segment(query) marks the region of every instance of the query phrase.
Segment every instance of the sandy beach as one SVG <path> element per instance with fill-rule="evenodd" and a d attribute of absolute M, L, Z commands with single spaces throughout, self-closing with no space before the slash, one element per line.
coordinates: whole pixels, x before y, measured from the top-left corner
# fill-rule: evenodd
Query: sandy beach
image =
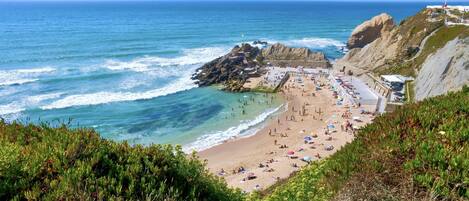
<path fill-rule="evenodd" d="M 368 114 L 361 114 L 361 110 L 370 111 L 371 109 L 364 107 L 354 107 L 347 103 L 336 105 L 337 100 L 334 96 L 329 84 L 329 80 L 325 77 L 306 75 L 295 75 L 290 77 L 279 92 L 286 100 L 284 112 L 267 120 L 264 127 L 254 135 L 249 137 L 231 140 L 198 153 L 200 158 L 207 161 L 209 171 L 224 178 L 230 187 L 238 187 L 247 192 L 257 189 L 263 189 L 273 184 L 280 179 L 287 178 L 292 172 L 297 171 L 308 163 L 302 159 L 320 160 L 334 153 L 347 143 L 352 141 L 354 137 L 352 127 L 356 129 L 370 122 L 373 116 Z M 320 85 L 319 91 L 315 88 Z M 349 123 L 347 128 L 346 123 Z"/>

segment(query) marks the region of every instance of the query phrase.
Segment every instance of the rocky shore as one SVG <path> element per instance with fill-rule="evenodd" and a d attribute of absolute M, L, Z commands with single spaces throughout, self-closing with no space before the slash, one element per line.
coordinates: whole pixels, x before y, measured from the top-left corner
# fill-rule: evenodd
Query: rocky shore
<path fill-rule="evenodd" d="M 260 76 L 266 72 L 265 66 L 276 66 L 283 67 L 290 66 L 294 67 L 298 66 L 320 68 L 330 68 L 331 64 L 322 52 L 314 52 L 306 48 L 292 48 L 279 43 L 268 46 L 266 42 L 256 41 L 256 44 L 266 45 L 266 48 L 259 48 L 246 43 L 239 46 L 235 46 L 229 53 L 210 62 L 200 67 L 192 77 L 199 86 L 208 86 L 214 84 L 222 84 L 225 90 L 241 92 L 251 90 L 247 88 L 242 87 L 248 78 Z"/>

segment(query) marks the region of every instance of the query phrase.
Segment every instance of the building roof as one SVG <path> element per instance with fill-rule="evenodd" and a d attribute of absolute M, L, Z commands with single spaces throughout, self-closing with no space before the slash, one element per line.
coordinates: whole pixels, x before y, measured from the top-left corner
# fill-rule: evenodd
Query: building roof
<path fill-rule="evenodd" d="M 389 82 L 395 82 L 404 83 L 405 81 L 406 80 L 402 80 L 400 75 L 381 75 L 381 78 L 386 81 Z"/>

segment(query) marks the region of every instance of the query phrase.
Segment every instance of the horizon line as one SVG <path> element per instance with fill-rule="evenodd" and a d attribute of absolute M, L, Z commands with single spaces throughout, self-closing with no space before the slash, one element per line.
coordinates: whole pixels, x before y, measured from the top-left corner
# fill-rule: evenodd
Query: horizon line
<path fill-rule="evenodd" d="M 391 3 L 425 3 L 423 2 L 434 3 L 441 2 L 443 5 L 444 1 L 440 0 L 0 0 L 0 2 L 12 2 L 10 3 L 20 2 L 71 2 L 69 3 L 76 2 L 134 2 L 357 2 L 376 3 L 380 3 L 384 2 Z M 466 3 L 466 0 L 456 1 L 448 2 L 450 5 L 452 2 L 457 3 Z"/>

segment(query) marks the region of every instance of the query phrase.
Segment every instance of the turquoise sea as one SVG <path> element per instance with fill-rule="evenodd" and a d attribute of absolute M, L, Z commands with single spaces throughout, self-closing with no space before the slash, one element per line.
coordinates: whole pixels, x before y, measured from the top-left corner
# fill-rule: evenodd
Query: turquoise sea
<path fill-rule="evenodd" d="M 75 127 L 82 126 L 91 127 L 100 132 L 103 138 L 143 144 L 160 143 L 183 144 L 186 149 L 203 149 L 234 136 L 252 134 L 266 118 L 281 110 L 282 100 L 274 95 L 247 93 L 240 94 L 223 92 L 214 87 L 197 88 L 190 79 L 196 68 L 209 61 L 228 52 L 234 45 L 259 39 L 271 42 L 281 42 L 292 46 L 305 47 L 325 52 L 331 60 L 343 54 L 341 50 L 354 27 L 363 21 L 382 12 L 390 13 L 397 22 L 425 7 L 425 2 L 390 3 L 338 2 L 203 2 L 196 1 L 154 2 L 17 2 L 0 2 L 0 116 L 7 121 L 38 122 L 48 122 L 52 124 L 67 123 Z"/>

